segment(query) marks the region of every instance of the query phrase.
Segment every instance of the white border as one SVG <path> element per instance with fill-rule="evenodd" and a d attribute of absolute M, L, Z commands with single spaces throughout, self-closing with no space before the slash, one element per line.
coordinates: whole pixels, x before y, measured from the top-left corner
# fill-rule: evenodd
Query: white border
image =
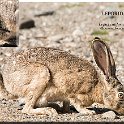
<path fill-rule="evenodd" d="M 124 2 L 124 0 L 19 0 L 19 2 Z"/>

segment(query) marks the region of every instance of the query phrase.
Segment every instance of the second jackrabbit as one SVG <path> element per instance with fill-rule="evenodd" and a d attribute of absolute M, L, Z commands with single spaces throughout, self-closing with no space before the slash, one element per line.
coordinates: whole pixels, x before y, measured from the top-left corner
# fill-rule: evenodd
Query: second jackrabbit
<path fill-rule="evenodd" d="M 18 36 L 18 26 L 19 28 L 18 24 L 19 12 L 18 6 L 19 8 L 19 4 L 18 0 L 0 0 L 0 47 L 6 46 L 4 47 L 10 46 L 8 47 L 17 46 L 18 42 L 17 44 L 18 38 L 17 40 Z"/>
<path fill-rule="evenodd" d="M 106 43 L 101 40 L 101 39 L 96 37 L 92 42 L 92 47 L 94 58 L 98 66 L 104 73 L 104 78 L 100 77 L 94 66 L 86 60 L 82 59 L 63 51 L 56 49 L 50 48 L 46 48 L 42 47 L 29 49 L 13 55 L 7 59 L 6 63 L 2 68 L 3 83 L 7 92 L 16 97 L 24 99 L 25 103 L 24 107 L 22 111 L 23 113 L 32 114 L 57 114 L 54 108 L 47 107 L 48 102 L 64 101 L 64 106 L 66 110 L 69 103 L 75 107 L 77 111 L 83 114 L 93 114 L 94 112 L 85 108 L 89 106 L 95 102 L 103 104 L 109 108 L 116 111 L 120 114 L 124 114 L 124 92 L 123 85 L 119 81 L 116 76 L 116 68 L 114 60 L 111 52 L 109 48 Z M 40 108 L 34 108 L 34 106 L 38 106 Z"/>

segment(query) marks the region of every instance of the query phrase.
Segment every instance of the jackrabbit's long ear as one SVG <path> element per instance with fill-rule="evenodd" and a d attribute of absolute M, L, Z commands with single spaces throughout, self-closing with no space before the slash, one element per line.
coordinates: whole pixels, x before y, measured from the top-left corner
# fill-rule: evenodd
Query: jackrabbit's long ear
<path fill-rule="evenodd" d="M 96 63 L 98 66 L 103 72 L 107 79 L 112 76 L 112 77 L 116 77 L 116 68 L 114 60 L 111 52 L 110 49 L 105 42 L 103 42 L 100 38 L 96 37 L 95 38 L 92 43 L 92 47 L 94 58 L 96 62 Z"/>

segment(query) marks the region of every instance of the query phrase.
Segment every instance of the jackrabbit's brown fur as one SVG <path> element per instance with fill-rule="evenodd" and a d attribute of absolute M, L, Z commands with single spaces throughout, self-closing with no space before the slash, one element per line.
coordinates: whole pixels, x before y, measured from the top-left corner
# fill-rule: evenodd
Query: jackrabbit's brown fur
<path fill-rule="evenodd" d="M 63 51 L 56 49 L 50 48 L 46 48 L 42 47 L 29 49 L 13 55 L 7 59 L 6 63 L 2 68 L 2 73 L 4 85 L 6 90 L 12 95 L 20 98 L 24 98 L 25 102 L 25 105 L 22 111 L 23 113 L 34 114 L 55 114 L 56 112 L 55 110 L 47 106 L 48 102 L 60 101 L 64 101 L 65 105 L 64 105 L 66 109 L 69 103 L 75 107 L 78 112 L 85 114 L 92 114 L 94 112 L 85 108 L 89 106 L 95 102 L 100 103 L 105 105 L 109 108 L 114 110 L 121 114 L 124 114 L 124 92 L 123 85 L 119 81 L 116 76 L 116 70 L 114 60 L 110 50 L 106 43 L 105 43 L 98 38 L 95 38 L 92 42 L 92 46 L 93 54 L 97 64 L 104 74 L 105 78 L 103 79 L 101 78 L 93 65 L 86 60 L 82 59 Z M 40 108 L 34 108 L 37 104 Z"/>

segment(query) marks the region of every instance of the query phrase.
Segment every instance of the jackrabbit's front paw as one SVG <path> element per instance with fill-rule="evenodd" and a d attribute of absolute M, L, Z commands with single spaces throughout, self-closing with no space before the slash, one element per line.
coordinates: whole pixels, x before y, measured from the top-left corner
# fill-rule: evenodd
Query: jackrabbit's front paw
<path fill-rule="evenodd" d="M 46 108 L 45 113 L 46 115 L 53 116 L 57 116 L 58 114 L 56 110 L 52 108 Z"/>

